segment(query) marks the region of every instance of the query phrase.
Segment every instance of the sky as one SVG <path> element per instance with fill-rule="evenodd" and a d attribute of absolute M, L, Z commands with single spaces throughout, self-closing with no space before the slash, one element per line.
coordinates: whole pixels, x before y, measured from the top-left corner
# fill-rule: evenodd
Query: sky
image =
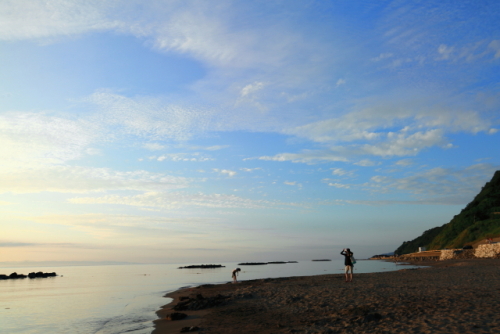
<path fill-rule="evenodd" d="M 447 223 L 471 201 L 500 166 L 500 1 L 280 1 L 2 0 L 0 4 L 0 262 L 31 261 L 114 261 L 141 263 L 215 263 L 227 261 L 269 261 L 338 258 L 343 247 L 350 247 L 358 258 L 394 251 L 403 241 L 412 240 L 426 230 Z"/>

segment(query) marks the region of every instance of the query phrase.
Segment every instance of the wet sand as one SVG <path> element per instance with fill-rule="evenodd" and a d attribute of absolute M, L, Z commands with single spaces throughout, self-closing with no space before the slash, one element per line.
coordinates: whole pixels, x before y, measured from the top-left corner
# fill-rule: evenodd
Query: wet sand
<path fill-rule="evenodd" d="M 474 259 L 470 260 L 451 260 L 418 264 L 433 267 L 416 269 L 404 269 L 394 272 L 355 274 L 353 283 L 346 283 L 341 274 L 245 281 L 237 284 L 210 285 L 176 291 L 168 296 L 176 299 L 157 313 L 160 319 L 173 312 L 181 312 L 189 315 L 186 319 L 174 321 L 163 319 L 155 321 L 156 330 L 152 334 L 179 333 L 182 327 L 198 326 L 201 333 L 240 333 L 428 333 L 500 333 L 500 259 Z M 196 308 L 203 307 L 203 302 L 210 307 L 199 310 L 172 310 L 181 296 L 192 298 L 183 302 Z M 211 299 L 221 304 L 209 306 Z"/>

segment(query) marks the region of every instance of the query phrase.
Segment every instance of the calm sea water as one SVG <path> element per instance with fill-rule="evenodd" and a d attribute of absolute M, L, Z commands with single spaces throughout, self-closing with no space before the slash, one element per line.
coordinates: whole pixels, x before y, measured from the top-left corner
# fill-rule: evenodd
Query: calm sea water
<path fill-rule="evenodd" d="M 27 274 L 34 271 L 55 272 L 60 276 L 47 278 L 8 280 L 0 280 L 0 333 L 44 334 L 49 333 L 107 334 L 130 333 L 137 334 L 150 333 L 154 329 L 152 321 L 157 319 L 155 312 L 163 305 L 167 304 L 171 299 L 162 297 L 168 292 L 187 286 L 195 286 L 207 283 L 224 283 L 230 281 L 231 272 L 238 263 L 218 263 L 227 267 L 216 269 L 176 269 L 189 264 L 182 264 L 82 266 L 77 267 L 11 268 L 0 268 L 0 274 L 9 274 L 13 272 Z M 240 280 L 247 280 L 251 279 L 343 273 L 343 259 L 325 262 L 301 261 L 297 263 L 278 264 L 258 266 L 241 266 Z M 383 261 L 368 261 L 359 261 L 355 266 L 355 273 L 381 272 L 401 269 L 401 265 Z"/>

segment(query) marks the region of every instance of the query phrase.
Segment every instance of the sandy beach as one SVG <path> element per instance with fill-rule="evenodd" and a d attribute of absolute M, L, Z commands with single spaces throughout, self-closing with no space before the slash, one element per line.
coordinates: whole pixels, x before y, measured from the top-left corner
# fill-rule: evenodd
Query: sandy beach
<path fill-rule="evenodd" d="M 169 295 L 174 301 L 158 311 L 159 320 L 155 321 L 156 328 L 153 334 L 179 333 L 185 327 L 198 327 L 198 332 L 209 333 L 420 333 L 500 333 L 500 259 L 473 259 L 418 263 L 432 267 L 416 269 L 402 269 L 394 272 L 355 274 L 353 283 L 346 283 L 341 274 L 245 281 L 237 284 L 208 285 L 176 291 Z M 173 321 L 164 318 L 174 312 L 187 314 L 186 319 Z"/>

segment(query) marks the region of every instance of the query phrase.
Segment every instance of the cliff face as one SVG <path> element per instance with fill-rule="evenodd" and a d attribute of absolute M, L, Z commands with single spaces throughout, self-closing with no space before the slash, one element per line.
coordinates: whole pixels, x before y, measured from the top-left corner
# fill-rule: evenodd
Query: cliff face
<path fill-rule="evenodd" d="M 496 171 L 490 182 L 487 182 L 478 195 L 457 215 L 448 223 L 442 226 L 425 231 L 422 235 L 415 239 L 410 241 L 405 241 L 395 252 L 400 255 L 418 251 L 418 247 L 425 246 L 428 250 L 448 248 L 460 248 L 467 244 L 470 244 L 483 239 L 500 235 L 500 171 Z"/>

